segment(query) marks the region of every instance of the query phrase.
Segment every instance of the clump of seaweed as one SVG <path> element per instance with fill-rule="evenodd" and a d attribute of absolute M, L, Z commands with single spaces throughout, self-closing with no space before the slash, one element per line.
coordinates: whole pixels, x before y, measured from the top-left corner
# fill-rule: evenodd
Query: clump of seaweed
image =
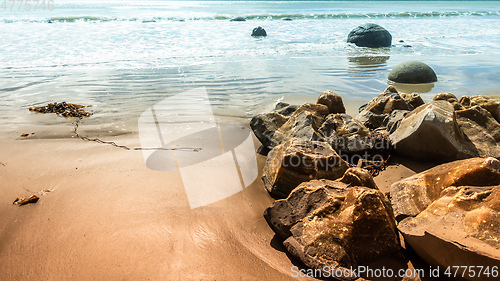
<path fill-rule="evenodd" d="M 75 117 L 82 118 L 91 116 L 94 113 L 88 112 L 84 110 L 85 106 L 77 104 L 67 103 L 64 101 L 60 103 L 54 102 L 56 103 L 50 103 L 46 106 L 36 107 L 30 107 L 29 110 L 32 111 L 42 113 L 55 113 L 60 116 L 67 117 Z M 86 106 L 89 107 L 91 106 Z"/>

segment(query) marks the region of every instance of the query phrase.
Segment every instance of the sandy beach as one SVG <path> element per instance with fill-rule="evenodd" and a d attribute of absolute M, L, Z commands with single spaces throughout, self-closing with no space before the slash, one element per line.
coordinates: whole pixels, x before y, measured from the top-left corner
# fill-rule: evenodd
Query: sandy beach
<path fill-rule="evenodd" d="M 140 151 L 129 151 L 102 144 L 75 139 L 25 139 L 9 140 L 3 139 L 0 154 L 0 195 L 0 271 L 2 280 L 241 280 L 290 280 L 292 266 L 300 264 L 289 257 L 262 216 L 263 212 L 273 201 L 264 188 L 260 176 L 246 189 L 221 201 L 191 210 L 178 172 L 159 172 L 147 169 Z M 424 165 L 399 164 L 390 166 L 375 179 L 381 190 L 387 191 L 390 183 L 424 169 Z M 11 204 L 16 197 L 24 197 L 32 194 L 41 195 L 37 204 L 18 206 Z M 112 138 L 121 144 L 132 145 L 137 144 L 137 137 Z M 258 156 L 259 171 L 261 172 L 266 157 Z"/>

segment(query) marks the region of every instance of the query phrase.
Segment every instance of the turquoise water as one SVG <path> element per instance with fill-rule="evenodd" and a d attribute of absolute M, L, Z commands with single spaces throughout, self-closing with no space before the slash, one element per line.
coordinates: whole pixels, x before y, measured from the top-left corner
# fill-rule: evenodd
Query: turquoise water
<path fill-rule="evenodd" d="M 17 132 L 30 123 L 41 127 L 70 121 L 29 115 L 27 107 L 61 101 L 93 105 L 94 116 L 86 120 L 84 125 L 93 126 L 99 134 L 136 131 L 138 116 L 150 106 L 170 96 L 201 86 L 206 87 L 216 114 L 222 118 L 237 118 L 244 121 L 254 114 L 269 109 L 279 100 L 295 102 L 313 101 L 321 91 L 330 89 L 340 94 L 349 103 L 357 105 L 370 99 L 384 90 L 388 84 L 387 75 L 394 66 L 406 60 L 420 60 L 434 68 L 440 81 L 428 87 L 406 88 L 402 90 L 424 92 L 423 97 L 428 100 L 436 93 L 451 92 L 457 95 L 499 94 L 500 38 L 500 1 L 486 1 L 264 1 L 70 1 L 54 0 L 52 9 L 36 10 L 15 6 L 10 11 L 10 4 L 0 10 L 0 118 L 2 131 Z M 393 37 L 393 47 L 384 49 L 359 48 L 346 43 L 347 34 L 355 27 L 366 22 L 377 23 L 389 30 Z M 263 26 L 269 34 L 266 38 L 251 38 L 251 29 Z M 237 16 L 248 18 L 244 23 L 228 21 Z"/>

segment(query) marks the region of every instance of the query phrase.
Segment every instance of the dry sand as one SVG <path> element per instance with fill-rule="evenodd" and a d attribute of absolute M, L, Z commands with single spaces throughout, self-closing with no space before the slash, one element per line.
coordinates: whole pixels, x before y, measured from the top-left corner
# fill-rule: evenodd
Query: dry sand
<path fill-rule="evenodd" d="M 2 139 L 0 157 L 0 280 L 291 280 L 291 266 L 301 264 L 290 259 L 262 216 L 263 212 L 273 201 L 264 188 L 260 177 L 251 185 L 242 191 L 221 201 L 191 210 L 178 172 L 159 172 L 146 168 L 141 151 L 129 151 L 102 144 L 75 139 Z M 375 180 L 382 190 L 387 191 L 390 183 L 426 168 L 400 164 L 388 168 Z M 42 192 L 38 203 L 18 206 L 12 204 L 15 198 L 28 196 Z M 132 145 L 137 144 L 137 136 L 113 138 L 121 144 Z M 260 171 L 266 158 L 258 156 Z"/>

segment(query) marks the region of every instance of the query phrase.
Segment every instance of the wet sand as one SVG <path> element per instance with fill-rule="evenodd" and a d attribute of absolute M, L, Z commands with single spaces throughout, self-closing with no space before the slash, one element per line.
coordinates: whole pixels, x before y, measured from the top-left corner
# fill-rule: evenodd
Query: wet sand
<path fill-rule="evenodd" d="M 178 172 L 159 172 L 146 168 L 141 151 L 129 151 L 102 144 L 75 139 L 24 139 L 8 140 L 2 139 L 0 154 L 0 280 L 256 280 L 291 280 L 291 267 L 300 264 L 290 259 L 263 217 L 263 211 L 274 202 L 264 188 L 259 175 L 254 183 L 237 194 L 207 206 L 191 209 Z M 413 174 L 424 168 L 401 164 L 391 166 L 375 179 L 381 190 L 385 192 L 393 181 Z M 11 204 L 16 197 L 24 197 L 33 194 L 41 194 L 38 203 L 19 206 Z M 116 137 L 112 140 L 127 145 L 136 145 L 137 137 Z M 258 156 L 259 169 L 261 172 L 266 157 Z"/>

